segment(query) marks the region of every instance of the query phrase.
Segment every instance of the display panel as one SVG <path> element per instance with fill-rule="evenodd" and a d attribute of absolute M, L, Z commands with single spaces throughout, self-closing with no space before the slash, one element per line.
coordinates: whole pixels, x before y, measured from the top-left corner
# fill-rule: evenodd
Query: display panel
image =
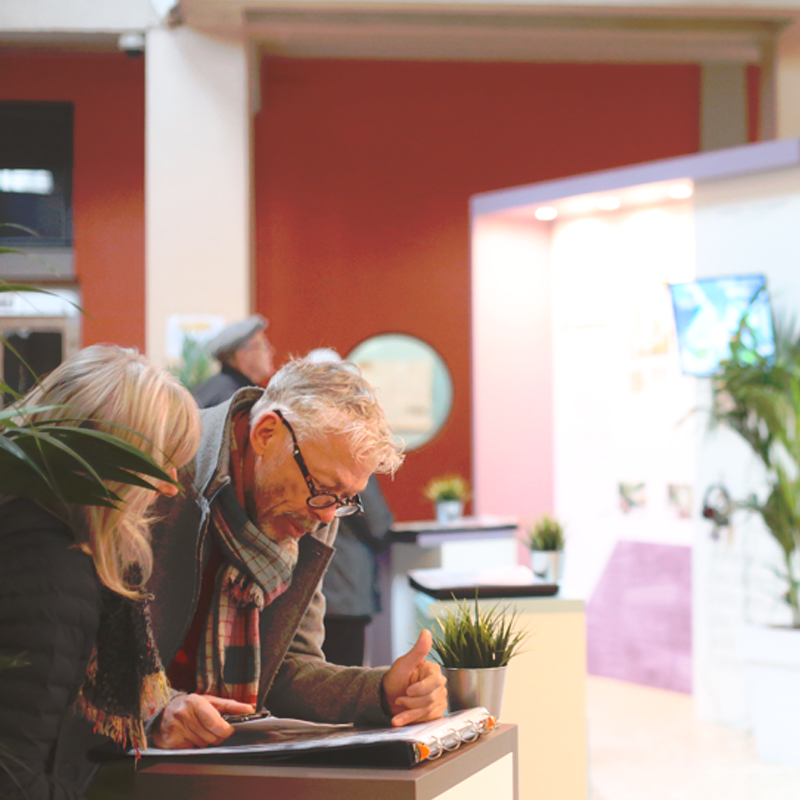
<path fill-rule="evenodd" d="M 720 363 L 730 356 L 730 341 L 739 329 L 742 321 L 746 316 L 746 327 L 743 331 L 742 340 L 745 345 L 763 357 L 771 357 L 775 350 L 773 325 L 766 280 L 762 273 L 697 279 L 691 282 L 669 285 L 673 305 L 682 374 L 700 377 L 714 375 L 719 369 Z"/>

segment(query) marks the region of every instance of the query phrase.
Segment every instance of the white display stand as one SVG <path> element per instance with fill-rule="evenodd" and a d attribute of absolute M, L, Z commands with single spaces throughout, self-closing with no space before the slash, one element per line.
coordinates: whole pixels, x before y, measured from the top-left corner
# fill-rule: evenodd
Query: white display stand
<path fill-rule="evenodd" d="M 590 601 L 618 540 L 692 548 L 692 684 L 699 715 L 718 722 L 747 725 L 749 716 L 743 666 L 736 644 L 742 620 L 783 622 L 781 606 L 769 598 L 770 578 L 766 566 L 777 554 L 755 518 L 735 515 L 733 529 L 712 540 L 710 523 L 698 515 L 707 486 L 721 481 L 737 499 L 760 489 L 760 474 L 746 448 L 730 433 L 707 434 L 705 417 L 694 412 L 709 405 L 710 381 L 680 376 L 666 283 L 723 275 L 765 273 L 776 313 L 800 310 L 800 142 L 787 139 L 673 159 L 475 196 L 471 204 L 472 248 L 474 506 L 480 514 L 516 514 L 527 520 L 549 510 L 565 523 L 568 536 L 564 593 Z M 628 514 L 620 510 L 618 483 L 637 480 L 647 484 L 646 504 Z M 691 517 L 681 519 L 666 498 L 671 484 L 690 490 Z M 541 218 L 545 207 L 556 208 L 556 219 Z"/>
<path fill-rule="evenodd" d="M 520 800 L 588 800 L 588 765 L 585 676 L 586 663 L 584 607 L 582 601 L 559 598 L 517 598 L 479 600 L 479 604 L 491 607 L 499 604 L 518 614 L 518 625 L 531 633 L 522 652 L 512 660 L 507 671 L 501 720 L 518 726 L 520 759 L 519 770 Z M 436 600 L 420 592 L 415 592 L 415 603 L 418 628 L 434 625 L 434 620 L 454 605 L 453 601 Z"/>
<path fill-rule="evenodd" d="M 450 523 L 438 523 L 432 520 L 398 523 L 393 527 L 391 548 L 379 558 L 382 597 L 386 598 L 382 612 L 374 617 L 370 626 L 367 649 L 370 663 L 375 666 L 391 663 L 413 646 L 420 630 L 414 626 L 413 593 L 408 586 L 407 575 L 412 570 L 423 568 L 469 569 L 481 564 L 485 567 L 502 567 L 517 564 L 519 521 L 514 517 L 466 517 Z"/>

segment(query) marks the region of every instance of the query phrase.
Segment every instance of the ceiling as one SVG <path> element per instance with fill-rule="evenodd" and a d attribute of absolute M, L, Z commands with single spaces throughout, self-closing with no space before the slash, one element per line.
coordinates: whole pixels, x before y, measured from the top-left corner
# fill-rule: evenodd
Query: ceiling
<path fill-rule="evenodd" d="M 686 6 L 543 6 L 488 3 L 469 5 L 458 4 L 348 3 L 270 2 L 266 0 L 182 0 L 179 7 L 181 21 L 193 29 L 256 41 L 264 53 L 287 57 L 452 60 L 668 62 L 712 62 L 757 63 L 770 56 L 777 34 L 794 20 L 794 9 L 762 9 L 744 6 L 700 9 Z"/>

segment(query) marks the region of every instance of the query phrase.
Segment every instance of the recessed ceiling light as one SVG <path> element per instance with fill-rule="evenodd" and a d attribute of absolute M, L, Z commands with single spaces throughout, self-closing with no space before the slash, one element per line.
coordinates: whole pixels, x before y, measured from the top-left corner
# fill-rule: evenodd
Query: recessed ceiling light
<path fill-rule="evenodd" d="M 664 188 L 657 186 L 650 186 L 648 187 L 643 187 L 632 193 L 631 198 L 635 203 L 644 204 L 654 203 L 664 198 Z"/>
<path fill-rule="evenodd" d="M 562 205 L 562 213 L 570 215 L 577 215 L 590 214 L 596 210 L 596 204 L 591 197 L 578 197 L 569 201 Z"/>
<path fill-rule="evenodd" d="M 612 196 L 598 198 L 597 206 L 600 210 L 609 211 L 617 210 L 621 204 L 619 198 Z"/>
<path fill-rule="evenodd" d="M 693 193 L 693 187 L 689 184 L 676 184 L 668 188 L 667 192 L 669 196 L 674 199 L 685 199 L 691 197 Z"/>
<path fill-rule="evenodd" d="M 543 206 L 535 210 L 535 216 L 538 220 L 545 221 L 549 221 L 555 219 L 558 215 L 557 209 L 551 206 Z"/>

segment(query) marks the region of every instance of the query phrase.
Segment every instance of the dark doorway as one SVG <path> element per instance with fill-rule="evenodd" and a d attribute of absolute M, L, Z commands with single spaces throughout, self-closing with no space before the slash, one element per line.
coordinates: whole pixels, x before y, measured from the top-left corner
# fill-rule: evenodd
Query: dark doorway
<path fill-rule="evenodd" d="M 57 367 L 63 361 L 63 333 L 53 331 L 22 331 L 18 330 L 5 333 L 2 345 L 3 355 L 3 379 L 12 392 L 23 395 L 35 385 L 35 376 L 40 377 Z M 7 391 L 2 398 L 5 405 L 17 398 Z"/>

